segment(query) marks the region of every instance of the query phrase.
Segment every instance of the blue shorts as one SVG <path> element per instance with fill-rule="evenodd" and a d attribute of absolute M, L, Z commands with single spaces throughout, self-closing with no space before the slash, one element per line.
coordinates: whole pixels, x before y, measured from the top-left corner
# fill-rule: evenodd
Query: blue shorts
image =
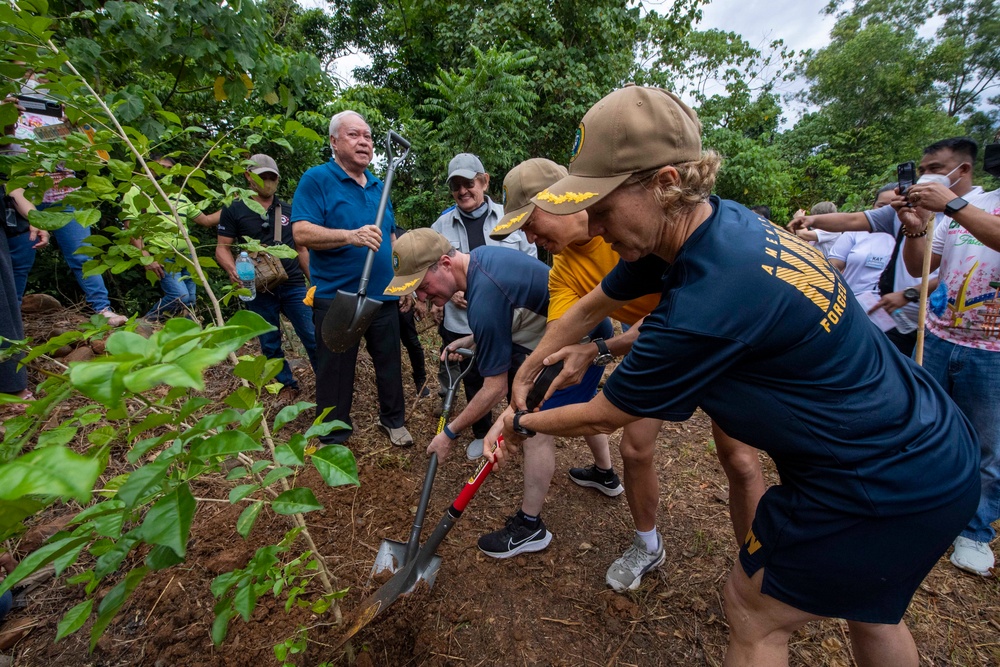
<path fill-rule="evenodd" d="M 762 592 L 801 611 L 822 616 L 869 623 L 896 624 L 901 620 L 915 591 L 977 509 L 980 492 L 979 480 L 975 479 L 965 492 L 938 508 L 909 515 L 877 517 L 845 513 L 812 504 L 788 487 L 778 485 L 768 489 L 759 504 L 751 531 L 739 553 L 740 563 L 749 578 L 764 567 Z"/>
<path fill-rule="evenodd" d="M 540 411 L 571 405 L 588 402 L 596 396 L 599 384 L 604 374 L 604 367 L 592 365 L 578 384 L 558 390 L 541 406 Z M 613 334 L 613 328 L 610 319 L 606 318 L 590 332 L 589 336 L 592 340 L 596 338 L 609 339 Z"/>

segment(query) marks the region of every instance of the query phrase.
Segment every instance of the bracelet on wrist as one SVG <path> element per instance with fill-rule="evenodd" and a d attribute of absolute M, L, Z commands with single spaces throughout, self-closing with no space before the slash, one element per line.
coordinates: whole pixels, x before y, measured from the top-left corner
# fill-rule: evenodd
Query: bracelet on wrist
<path fill-rule="evenodd" d="M 448 424 L 443 425 L 442 433 L 444 434 L 451 440 L 457 440 L 458 435 L 451 430 Z"/>
<path fill-rule="evenodd" d="M 928 226 L 925 222 L 922 232 L 910 234 L 904 227 L 903 231 L 903 235 L 907 238 L 920 238 L 926 236 L 928 230 Z"/>

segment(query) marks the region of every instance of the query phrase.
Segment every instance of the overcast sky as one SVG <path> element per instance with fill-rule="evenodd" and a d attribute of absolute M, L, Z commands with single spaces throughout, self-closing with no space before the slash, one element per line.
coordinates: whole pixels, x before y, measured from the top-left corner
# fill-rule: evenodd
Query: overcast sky
<path fill-rule="evenodd" d="M 762 48 L 775 39 L 782 39 L 787 46 L 797 51 L 823 48 L 829 41 L 829 33 L 834 23 L 834 18 L 820 13 L 829 0 L 718 0 L 714 0 L 702 8 L 703 18 L 697 27 L 702 30 L 714 28 L 739 33 L 753 46 Z M 364 62 L 363 58 L 348 55 L 337 62 L 337 74 L 348 79 L 353 68 Z M 647 0 L 642 4 L 649 9 L 656 10 L 661 6 L 672 4 L 672 0 L 654 1 Z M 299 0 L 304 6 L 324 6 L 323 0 Z M 798 88 L 793 83 L 782 92 L 790 92 Z M 786 118 L 785 122 L 794 122 L 795 118 Z"/>
<path fill-rule="evenodd" d="M 703 8 L 703 18 L 698 27 L 702 29 L 715 28 L 742 34 L 746 40 L 757 47 L 780 37 L 789 46 L 797 50 L 823 48 L 829 41 L 829 33 L 834 23 L 834 18 L 820 13 L 828 0 L 769 0 L 765 2 L 758 0 L 715 0 Z"/>

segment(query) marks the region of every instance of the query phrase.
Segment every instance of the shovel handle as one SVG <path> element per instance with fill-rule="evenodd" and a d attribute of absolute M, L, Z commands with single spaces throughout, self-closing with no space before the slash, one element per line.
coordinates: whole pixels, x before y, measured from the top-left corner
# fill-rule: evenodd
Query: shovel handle
<path fill-rule="evenodd" d="M 438 465 L 438 458 L 436 453 L 432 453 L 418 505 L 416 514 L 407 544 L 405 560 L 404 564 L 408 564 L 417 552 L 424 519 Z"/>
<path fill-rule="evenodd" d="M 450 513 L 456 518 L 460 516 L 494 468 L 494 464 L 484 458 L 473 476 L 467 482 L 451 507 Z M 499 435 L 496 447 L 503 446 L 503 437 Z"/>
<path fill-rule="evenodd" d="M 394 142 L 398 144 L 404 148 L 404 150 L 408 151 L 411 145 L 410 142 L 395 132 L 396 131 L 389 130 L 389 141 Z"/>
<path fill-rule="evenodd" d="M 456 518 L 460 516 L 483 483 L 496 465 L 484 458 L 474 475 L 468 480 L 449 511 Z M 561 370 L 563 363 L 561 361 L 549 367 L 536 378 L 534 385 L 526 400 L 526 406 L 529 411 L 533 410 L 538 406 L 552 382 Z M 495 448 L 502 447 L 504 442 L 502 434 L 497 439 Z"/>
<path fill-rule="evenodd" d="M 390 130 L 387 136 L 387 147 L 390 158 L 383 184 L 383 188 L 374 225 L 381 229 L 387 207 L 395 169 L 408 155 L 410 143 L 394 132 Z M 359 296 L 365 297 L 375 256 L 375 252 L 369 249 L 363 269 L 358 292 Z M 405 150 L 402 156 L 397 158 L 393 157 L 391 146 L 394 141 L 404 146 Z"/>

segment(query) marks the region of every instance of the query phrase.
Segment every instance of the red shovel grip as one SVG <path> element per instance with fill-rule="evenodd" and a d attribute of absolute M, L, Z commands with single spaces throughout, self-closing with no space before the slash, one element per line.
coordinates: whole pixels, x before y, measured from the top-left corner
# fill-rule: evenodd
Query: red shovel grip
<path fill-rule="evenodd" d="M 459 514 L 461 514 L 480 487 L 492 471 L 495 466 L 489 460 L 484 458 L 474 475 L 468 480 L 453 504 L 452 509 Z M 497 447 L 503 446 L 503 437 L 499 436 L 497 442 Z"/>

